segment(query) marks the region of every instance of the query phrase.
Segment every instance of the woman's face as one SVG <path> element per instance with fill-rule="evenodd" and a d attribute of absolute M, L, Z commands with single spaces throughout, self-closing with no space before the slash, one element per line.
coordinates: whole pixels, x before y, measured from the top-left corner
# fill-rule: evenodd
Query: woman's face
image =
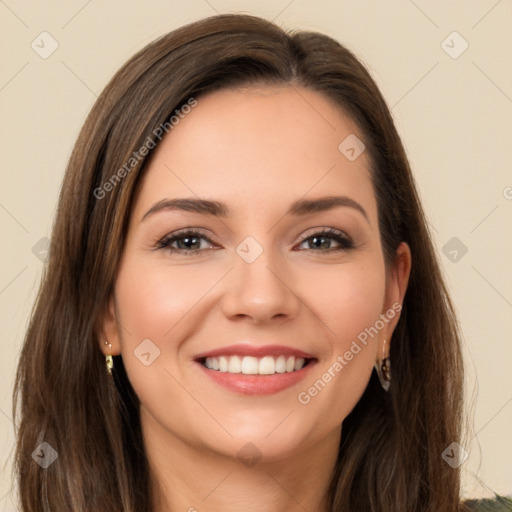
<path fill-rule="evenodd" d="M 130 381 L 141 402 L 141 419 L 147 442 L 164 442 L 172 439 L 214 453 L 232 456 L 253 450 L 253 455 L 270 461 L 285 457 L 340 434 L 341 422 L 356 404 L 367 385 L 375 361 L 386 354 L 405 291 L 410 263 L 406 244 L 399 246 L 397 265 L 386 271 L 378 228 L 377 205 L 370 179 L 368 155 L 358 140 L 363 138 L 354 123 L 322 95 L 306 88 L 285 86 L 219 91 L 203 95 L 156 148 L 135 203 L 108 319 L 104 323 L 104 333 L 115 355 L 121 353 Z"/>

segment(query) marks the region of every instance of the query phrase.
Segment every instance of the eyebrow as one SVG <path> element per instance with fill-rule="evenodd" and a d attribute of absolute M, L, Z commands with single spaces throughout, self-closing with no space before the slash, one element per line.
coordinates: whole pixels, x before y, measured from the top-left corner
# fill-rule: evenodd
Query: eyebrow
<path fill-rule="evenodd" d="M 225 218 L 229 216 L 230 211 L 227 205 L 221 202 L 212 200 L 193 198 L 176 198 L 172 199 L 164 199 L 154 204 L 142 217 L 141 222 L 150 216 L 158 212 L 165 211 L 185 211 Z M 363 215 L 369 224 L 370 223 L 368 215 L 365 209 L 356 201 L 346 196 L 327 196 L 314 199 L 301 199 L 291 204 L 286 214 L 294 216 L 300 216 L 312 213 L 327 211 L 336 207 L 349 207 L 354 209 Z"/>

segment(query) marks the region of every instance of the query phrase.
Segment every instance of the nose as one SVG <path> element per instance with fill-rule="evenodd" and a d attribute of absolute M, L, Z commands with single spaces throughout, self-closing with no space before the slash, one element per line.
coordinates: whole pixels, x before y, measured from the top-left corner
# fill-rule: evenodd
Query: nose
<path fill-rule="evenodd" d="M 264 323 L 275 319 L 288 320 L 297 316 L 300 310 L 301 302 L 298 295 L 297 284 L 292 277 L 292 273 L 286 270 L 283 264 L 277 265 L 275 259 L 270 257 L 271 250 L 265 250 L 253 263 L 248 263 L 237 255 L 233 268 L 226 277 L 225 286 L 222 302 L 222 308 L 225 316 L 231 319 L 244 318 L 252 323 Z"/>

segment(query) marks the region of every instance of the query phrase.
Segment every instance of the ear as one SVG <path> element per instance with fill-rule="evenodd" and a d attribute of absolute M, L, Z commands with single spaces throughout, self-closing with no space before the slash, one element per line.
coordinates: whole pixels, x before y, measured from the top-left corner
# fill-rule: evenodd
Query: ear
<path fill-rule="evenodd" d="M 398 322 L 409 280 L 411 268 L 411 252 L 409 246 L 405 242 L 401 242 L 397 249 L 394 261 L 386 276 L 386 291 L 383 311 L 381 316 L 386 323 L 380 334 L 379 338 L 378 357 L 387 357 L 389 354 L 390 341 L 394 330 Z"/>
<path fill-rule="evenodd" d="M 98 334 L 98 339 L 101 351 L 106 355 L 119 355 L 121 352 L 121 348 L 119 332 L 119 325 L 117 319 L 114 297 L 112 296 L 109 300 L 107 307 L 99 321 Z M 110 343 L 111 349 L 109 346 Z"/>

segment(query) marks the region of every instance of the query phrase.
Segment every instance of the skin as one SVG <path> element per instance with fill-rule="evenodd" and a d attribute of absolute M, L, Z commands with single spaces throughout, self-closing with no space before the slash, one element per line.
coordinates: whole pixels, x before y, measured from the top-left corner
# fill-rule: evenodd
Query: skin
<path fill-rule="evenodd" d="M 263 503 L 266 511 L 327 511 L 327 491 L 337 455 L 342 422 L 361 397 L 376 361 L 387 354 L 399 313 L 386 324 L 306 406 L 298 402 L 298 394 L 308 390 L 351 345 L 358 335 L 404 298 L 411 266 L 410 250 L 404 242 L 398 247 L 395 265 L 386 269 L 378 228 L 377 205 L 369 174 L 369 162 L 366 152 L 351 162 L 337 148 L 350 133 L 364 139 L 354 122 L 323 95 L 301 87 L 267 86 L 213 92 L 198 98 L 198 104 L 155 149 L 134 206 L 114 292 L 103 325 L 102 339 L 113 344 L 110 351 L 101 343 L 104 354 L 121 354 L 130 380 L 141 402 L 141 421 L 158 510 L 260 511 Z M 310 352 L 318 362 L 304 381 L 270 396 L 249 396 L 233 392 L 211 382 L 194 360 L 196 354 L 249 339 L 258 345 L 281 344 Z M 227 218 L 167 209 L 140 219 L 157 201 L 179 197 L 210 199 L 225 202 L 232 212 Z M 355 208 L 344 206 L 300 216 L 284 215 L 291 203 L 302 198 L 310 199 L 345 194 L 365 208 L 368 219 Z M 203 228 L 199 254 L 185 254 L 183 240 L 172 244 L 180 253 L 157 247 L 158 241 L 181 228 Z M 322 248 L 298 238 L 320 232 L 324 228 L 338 229 L 351 237 L 356 247 L 339 251 L 340 243 L 329 237 Z M 247 236 L 253 236 L 264 252 L 249 264 L 235 250 Z M 161 354 L 147 367 L 133 354 L 143 339 L 151 339 Z M 253 466 L 246 465 L 236 454 L 250 441 L 262 458 Z"/>

